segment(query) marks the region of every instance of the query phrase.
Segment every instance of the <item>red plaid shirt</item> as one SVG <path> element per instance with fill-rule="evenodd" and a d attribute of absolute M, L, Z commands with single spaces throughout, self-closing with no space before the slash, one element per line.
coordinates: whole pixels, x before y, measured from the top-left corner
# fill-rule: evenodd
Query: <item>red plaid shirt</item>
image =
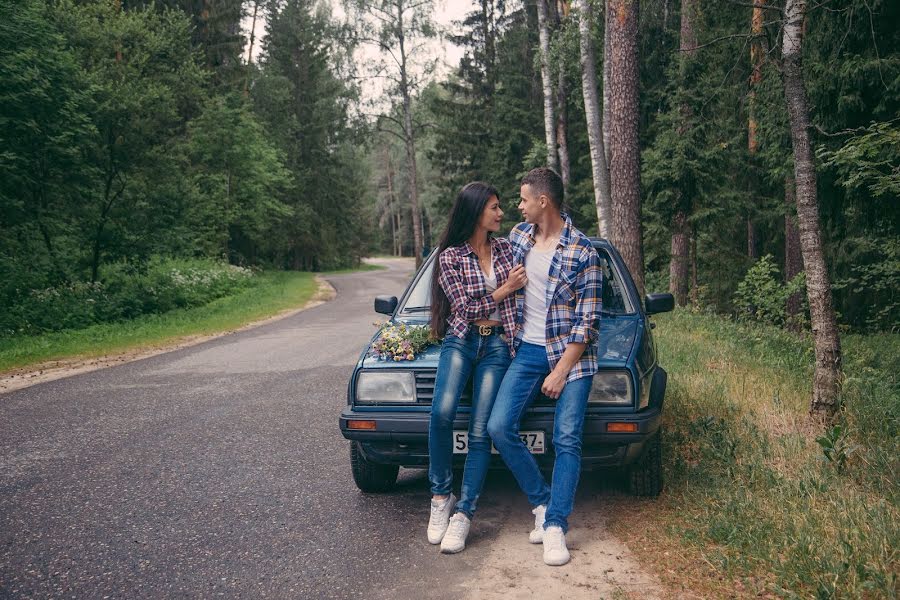
<path fill-rule="evenodd" d="M 486 292 L 484 275 L 479 264 L 477 255 L 469 242 L 458 246 L 447 247 L 439 256 L 438 270 L 439 283 L 450 303 L 447 334 L 462 338 L 468 334 L 471 323 L 478 320 L 487 319 L 498 306 L 491 295 Z M 509 273 L 513 266 L 512 246 L 507 238 L 492 238 L 491 243 L 494 273 L 499 287 L 507 281 Z M 515 294 L 510 294 L 499 303 L 500 319 L 503 325 L 510 350 L 514 354 L 513 342 L 516 315 Z"/>

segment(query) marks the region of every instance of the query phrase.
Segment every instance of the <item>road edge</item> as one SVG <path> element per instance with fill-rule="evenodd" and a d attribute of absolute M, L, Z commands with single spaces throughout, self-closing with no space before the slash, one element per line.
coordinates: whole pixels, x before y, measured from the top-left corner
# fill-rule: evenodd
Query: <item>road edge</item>
<path fill-rule="evenodd" d="M 318 288 L 311 299 L 298 308 L 287 309 L 266 318 L 249 322 L 241 326 L 216 333 L 192 335 L 175 338 L 162 343 L 94 357 L 74 357 L 47 361 L 26 367 L 21 367 L 0 373 L 0 396 L 38 384 L 131 362 L 197 345 L 207 341 L 250 329 L 289 317 L 329 301 L 336 297 L 336 289 L 323 277 L 316 274 L 315 278 Z"/>

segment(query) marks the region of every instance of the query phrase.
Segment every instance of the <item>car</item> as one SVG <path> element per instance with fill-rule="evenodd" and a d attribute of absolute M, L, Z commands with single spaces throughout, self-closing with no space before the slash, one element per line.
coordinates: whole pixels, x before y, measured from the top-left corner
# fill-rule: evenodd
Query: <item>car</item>
<path fill-rule="evenodd" d="M 590 238 L 600 258 L 603 277 L 601 321 L 597 352 L 599 369 L 593 380 L 583 431 L 582 468 L 589 470 L 605 466 L 626 469 L 630 493 L 641 496 L 657 496 L 662 488 L 662 417 L 668 373 L 659 364 L 649 316 L 672 310 L 675 302 L 671 294 L 648 294 L 642 300 L 624 262 L 617 250 L 605 239 Z M 347 405 L 339 417 L 340 432 L 349 442 L 351 470 L 356 486 L 364 492 L 384 492 L 394 488 L 400 467 L 427 468 L 430 410 L 440 349 L 435 343 L 411 360 L 384 361 L 373 355 L 372 346 L 381 333 L 376 333 L 360 356 L 348 383 Z M 433 252 L 419 269 L 401 297 L 377 296 L 373 304 L 376 312 L 390 316 L 390 324 L 428 325 L 430 314 L 430 291 L 436 256 Z M 553 466 L 554 401 L 540 393 L 524 414 L 520 426 L 520 434 L 542 468 Z M 454 425 L 454 466 L 461 467 L 465 459 L 472 382 L 461 398 Z M 499 455 L 495 455 L 491 467 L 504 467 Z"/>

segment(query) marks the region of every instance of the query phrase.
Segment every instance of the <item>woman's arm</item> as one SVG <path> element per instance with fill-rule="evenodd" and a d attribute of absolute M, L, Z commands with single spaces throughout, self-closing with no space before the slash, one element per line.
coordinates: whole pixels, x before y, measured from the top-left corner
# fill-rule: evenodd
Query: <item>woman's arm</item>
<path fill-rule="evenodd" d="M 466 292 L 462 279 L 458 258 L 455 254 L 444 251 L 439 257 L 439 283 L 449 301 L 452 313 L 460 314 L 465 320 L 470 322 L 487 318 L 497 307 L 497 301 L 491 293 L 477 299 L 471 298 Z"/>

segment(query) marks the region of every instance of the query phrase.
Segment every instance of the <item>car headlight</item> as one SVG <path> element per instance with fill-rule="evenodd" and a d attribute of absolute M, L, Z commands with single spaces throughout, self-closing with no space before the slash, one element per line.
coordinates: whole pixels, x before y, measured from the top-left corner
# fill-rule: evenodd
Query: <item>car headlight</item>
<path fill-rule="evenodd" d="M 624 405 L 633 404 L 633 393 L 631 375 L 626 371 L 598 371 L 594 376 L 588 402 L 597 404 Z"/>
<path fill-rule="evenodd" d="M 358 376 L 356 386 L 356 401 L 363 403 L 394 402 L 416 402 L 415 374 L 409 371 L 397 372 L 383 372 L 363 371 Z"/>

